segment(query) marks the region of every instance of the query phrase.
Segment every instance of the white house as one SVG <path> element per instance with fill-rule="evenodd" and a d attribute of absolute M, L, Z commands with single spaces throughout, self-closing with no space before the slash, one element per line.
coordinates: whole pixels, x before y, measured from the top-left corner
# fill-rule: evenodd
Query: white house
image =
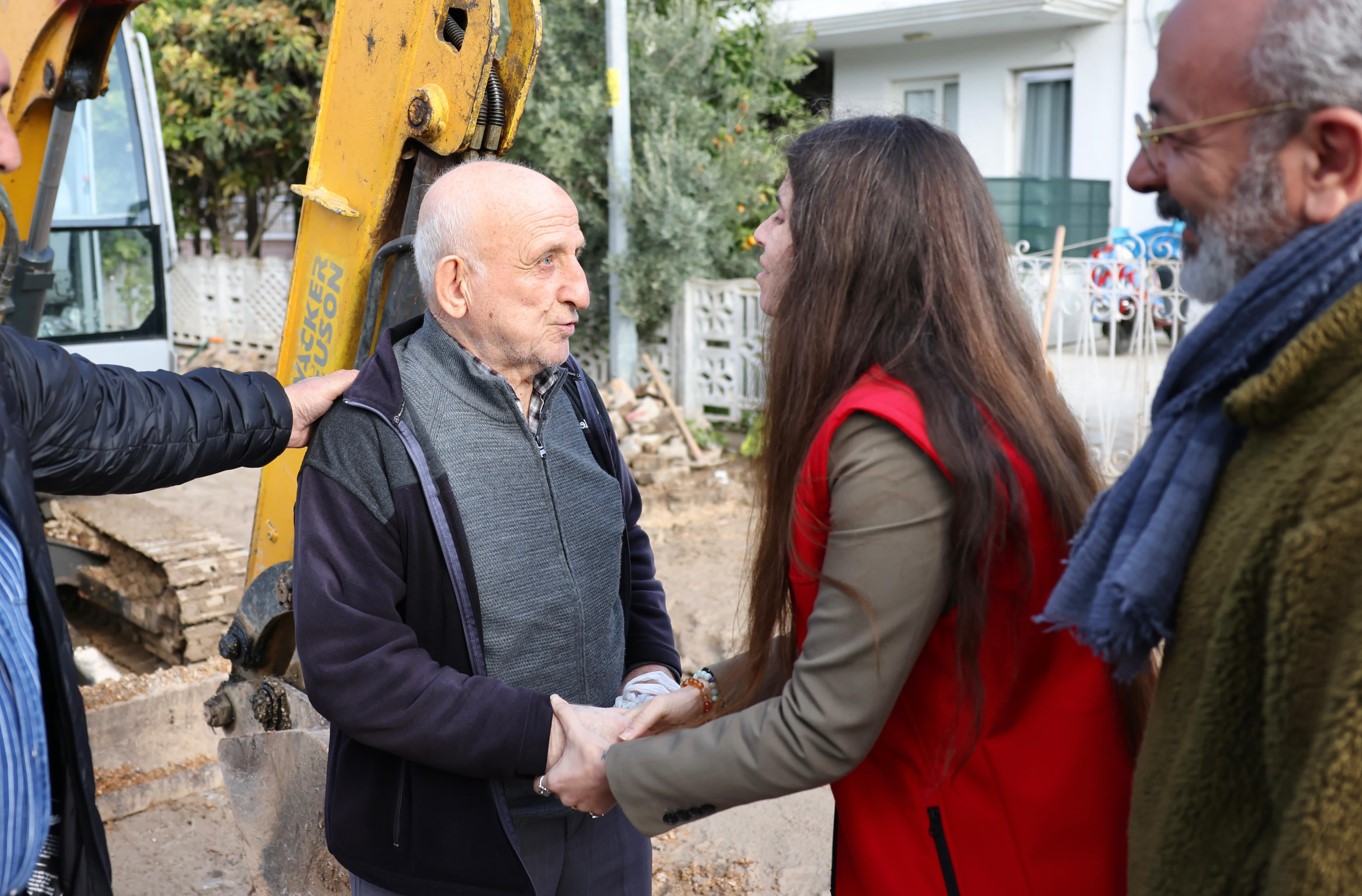
<path fill-rule="evenodd" d="M 1138 149 L 1132 117 L 1146 108 L 1147 89 L 1155 70 L 1157 32 L 1174 0 L 797 0 L 775 0 L 776 15 L 813 32 L 823 79 L 830 67 L 833 114 L 837 117 L 868 113 L 903 112 L 929 117 L 958 133 L 975 158 L 992 191 L 1011 238 L 1028 238 L 1036 246 L 1049 246 L 1054 224 L 1067 224 L 1071 242 L 1102 235 L 1112 225 L 1139 231 L 1160 224 L 1152 198 L 1132 192 L 1125 184 L 1125 173 Z"/>

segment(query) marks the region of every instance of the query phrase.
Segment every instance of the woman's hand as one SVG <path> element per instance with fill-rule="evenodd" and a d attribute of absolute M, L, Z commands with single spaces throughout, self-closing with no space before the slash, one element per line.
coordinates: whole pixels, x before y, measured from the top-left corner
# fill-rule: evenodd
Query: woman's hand
<path fill-rule="evenodd" d="M 547 770 L 542 783 L 563 805 L 598 817 L 609 811 L 616 804 L 605 773 L 604 753 L 615 740 L 579 715 L 579 711 L 587 708 L 573 706 L 556 694 L 550 697 L 556 721 L 562 732 L 564 745 L 561 755 Z"/>
<path fill-rule="evenodd" d="M 630 712 L 631 720 L 619 736 L 620 740 L 625 741 L 645 736 L 664 733 L 681 728 L 693 727 L 704 721 L 703 698 L 699 690 L 693 687 L 683 687 L 671 693 L 654 697 L 642 706 Z"/>

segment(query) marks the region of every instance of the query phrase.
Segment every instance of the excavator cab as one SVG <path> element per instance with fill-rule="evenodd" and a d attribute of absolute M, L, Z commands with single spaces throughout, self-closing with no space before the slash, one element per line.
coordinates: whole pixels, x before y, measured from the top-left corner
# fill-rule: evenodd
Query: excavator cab
<path fill-rule="evenodd" d="M 161 139 L 154 83 L 151 78 L 146 42 L 126 19 L 118 33 L 108 64 L 108 90 L 101 98 L 80 102 L 75 110 L 69 143 L 54 206 L 49 240 L 53 253 L 52 281 L 38 319 L 37 336 L 60 343 L 96 362 L 146 369 L 174 369 L 167 287 L 168 272 L 176 256 L 176 237 Z"/>
<path fill-rule="evenodd" d="M 125 19 L 139 0 L 77 0 L 59 4 L 18 4 L 7 10 L 0 45 L 11 65 L 12 85 L 5 109 L 27 163 L 18 170 L 0 175 L 0 212 L 4 229 L 0 260 L 0 313 L 6 323 L 25 333 L 77 345 L 88 358 L 146 368 L 172 367 L 164 272 L 173 255 L 174 239 L 155 99 L 142 42 Z"/>

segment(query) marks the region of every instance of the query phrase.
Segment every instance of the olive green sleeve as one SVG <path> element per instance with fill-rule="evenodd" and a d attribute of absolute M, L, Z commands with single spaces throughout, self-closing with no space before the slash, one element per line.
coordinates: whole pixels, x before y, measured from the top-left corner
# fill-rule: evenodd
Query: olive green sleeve
<path fill-rule="evenodd" d="M 689 818 L 826 784 L 847 774 L 870 751 L 947 599 L 946 554 L 951 498 L 950 487 L 936 465 L 893 425 L 867 414 L 855 414 L 835 433 L 829 457 L 830 528 L 823 570 L 825 577 L 811 614 L 804 646 L 780 695 L 698 727 L 611 747 L 605 759 L 611 790 L 633 824 L 646 834 L 657 834 Z"/>

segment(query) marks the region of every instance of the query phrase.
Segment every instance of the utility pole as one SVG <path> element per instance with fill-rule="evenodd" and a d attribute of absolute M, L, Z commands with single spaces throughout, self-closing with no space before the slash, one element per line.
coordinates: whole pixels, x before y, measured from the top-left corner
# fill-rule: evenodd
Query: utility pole
<path fill-rule="evenodd" d="M 611 267 L 609 276 L 610 352 L 610 376 L 633 384 L 638 363 L 638 342 L 635 321 L 622 310 L 623 297 L 618 266 L 629 250 L 628 220 L 631 192 L 631 127 L 627 11 L 627 0 L 605 0 L 606 32 L 607 93 L 612 123 L 608 183 L 608 251 Z"/>

